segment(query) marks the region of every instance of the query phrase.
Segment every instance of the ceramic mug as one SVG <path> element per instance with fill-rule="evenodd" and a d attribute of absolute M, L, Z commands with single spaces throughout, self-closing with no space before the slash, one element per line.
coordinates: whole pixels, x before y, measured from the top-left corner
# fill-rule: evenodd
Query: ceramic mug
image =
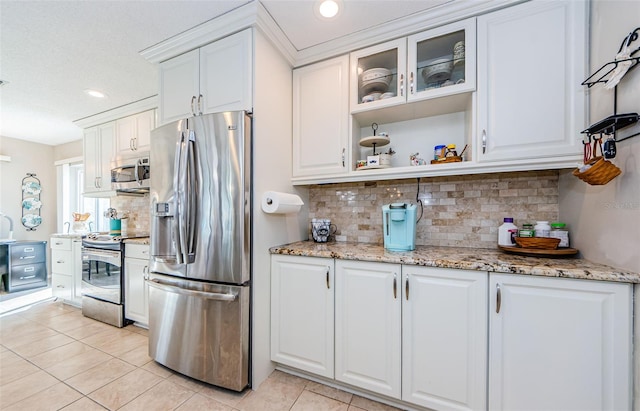
<path fill-rule="evenodd" d="M 319 242 L 323 243 L 328 241 L 329 237 L 335 233 L 337 229 L 335 225 L 331 223 L 331 219 L 319 219 L 313 218 L 311 224 L 312 236 L 315 242 Z"/>

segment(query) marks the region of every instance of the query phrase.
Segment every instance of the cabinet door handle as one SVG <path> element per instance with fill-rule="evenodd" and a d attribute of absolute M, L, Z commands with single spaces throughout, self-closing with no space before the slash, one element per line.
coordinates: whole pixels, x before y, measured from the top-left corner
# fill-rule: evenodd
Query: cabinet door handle
<path fill-rule="evenodd" d="M 197 104 L 198 110 L 198 114 L 201 115 L 203 114 L 201 104 L 202 98 L 203 100 L 203 96 L 201 93 L 198 97 Z"/>
<path fill-rule="evenodd" d="M 130 139 L 130 150 L 133 151 L 134 151 L 133 143 L 133 139 Z"/>
<path fill-rule="evenodd" d="M 398 274 L 394 273 L 393 288 L 393 293 L 394 299 L 397 299 L 397 275 Z"/>
<path fill-rule="evenodd" d="M 326 283 L 327 289 L 330 289 L 330 267 L 327 267 L 326 276 Z"/>
<path fill-rule="evenodd" d="M 496 313 L 499 313 L 501 308 L 501 291 L 500 284 L 498 283 L 496 283 L 497 294 L 496 295 Z"/>
<path fill-rule="evenodd" d="M 342 166 L 345 167 L 345 156 L 346 148 L 343 148 L 342 151 Z"/>
<path fill-rule="evenodd" d="M 136 151 L 137 151 L 137 138 L 133 138 L 133 150 Z"/>
<path fill-rule="evenodd" d="M 98 188 L 98 184 L 97 181 L 98 177 L 95 177 L 94 180 L 94 187 L 97 188 Z"/>
<path fill-rule="evenodd" d="M 64 243 L 60 242 L 55 242 L 55 245 L 61 245 Z"/>
<path fill-rule="evenodd" d="M 194 116 L 196 115 L 195 106 L 196 97 L 194 96 L 192 96 L 191 103 L 191 111 Z"/>
<path fill-rule="evenodd" d="M 20 257 L 21 260 L 34 259 L 35 257 L 35 255 L 30 255 L 32 256 L 24 256 Z"/>
<path fill-rule="evenodd" d="M 28 267 L 24 268 L 23 272 L 33 272 L 35 271 L 35 267 Z M 33 276 L 31 277 L 27 277 L 25 278 L 30 278 L 35 277 Z M 22 276 L 21 278 L 23 278 Z"/>
<path fill-rule="evenodd" d="M 64 260 L 57 260 L 56 263 L 61 264 L 65 263 L 64 262 Z"/>
<path fill-rule="evenodd" d="M 409 299 L 409 277 L 407 274 L 405 281 L 405 297 L 408 302 Z"/>
<path fill-rule="evenodd" d="M 482 132 L 482 153 L 485 154 L 486 152 L 487 134 L 485 129 L 483 129 Z"/>
<path fill-rule="evenodd" d="M 410 72 L 410 94 L 414 94 L 414 73 L 412 72 Z"/>
<path fill-rule="evenodd" d="M 30 275 L 32 276 L 21 276 L 20 279 L 21 280 L 33 278 L 37 277 L 34 275 Z"/>

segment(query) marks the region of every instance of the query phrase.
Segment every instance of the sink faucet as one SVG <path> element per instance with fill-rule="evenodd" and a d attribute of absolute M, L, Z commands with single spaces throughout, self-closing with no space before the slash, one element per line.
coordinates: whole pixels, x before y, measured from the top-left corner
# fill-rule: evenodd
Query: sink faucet
<path fill-rule="evenodd" d="M 3 217 L 8 220 L 10 225 L 9 228 L 8 239 L 12 239 L 13 237 L 13 220 L 7 215 L 1 212 L 0 213 L 0 217 Z"/>
<path fill-rule="evenodd" d="M 70 233 L 70 229 L 71 223 L 69 222 L 65 222 L 64 224 L 66 227 L 66 233 L 68 234 Z"/>

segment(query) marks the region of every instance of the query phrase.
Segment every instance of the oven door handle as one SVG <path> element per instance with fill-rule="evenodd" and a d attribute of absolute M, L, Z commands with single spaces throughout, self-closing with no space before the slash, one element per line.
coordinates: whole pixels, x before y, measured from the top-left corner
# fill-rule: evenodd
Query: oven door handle
<path fill-rule="evenodd" d="M 146 282 L 149 286 L 168 292 L 176 294 L 180 294 L 193 297 L 205 299 L 229 302 L 235 301 L 238 295 L 229 293 L 228 294 L 204 292 L 201 291 L 191 290 L 175 286 L 166 284 L 157 279 L 153 279 L 149 280 L 146 280 Z"/>

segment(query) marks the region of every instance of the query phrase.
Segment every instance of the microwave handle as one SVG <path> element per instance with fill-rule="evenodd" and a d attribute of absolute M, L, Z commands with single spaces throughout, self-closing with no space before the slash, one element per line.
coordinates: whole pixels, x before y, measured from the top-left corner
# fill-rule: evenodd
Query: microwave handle
<path fill-rule="evenodd" d="M 139 186 L 143 185 L 142 184 L 142 182 L 139 177 L 139 169 L 142 164 L 142 160 L 140 159 L 138 159 L 134 168 L 134 175 L 135 179 Z"/>

